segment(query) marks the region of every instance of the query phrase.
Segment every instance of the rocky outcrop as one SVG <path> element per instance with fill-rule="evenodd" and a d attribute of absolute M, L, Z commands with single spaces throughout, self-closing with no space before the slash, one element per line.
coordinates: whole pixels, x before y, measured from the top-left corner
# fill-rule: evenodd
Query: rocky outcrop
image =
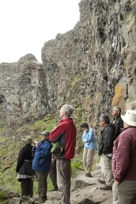
<path fill-rule="evenodd" d="M 9 123 L 16 121 L 37 118 L 45 114 L 50 111 L 55 111 L 64 103 L 69 103 L 75 106 L 76 112 L 76 120 L 88 120 L 93 126 L 97 125 L 99 115 L 104 112 L 110 112 L 111 105 L 119 105 L 124 111 L 126 102 L 129 108 L 136 108 L 136 58 L 136 0 L 81 0 L 79 5 L 80 9 L 80 20 L 74 28 L 65 34 L 58 34 L 56 39 L 46 42 L 42 50 L 42 55 L 43 65 L 37 62 L 33 55 L 28 55 L 22 58 L 16 63 L 10 64 L 4 63 L 0 65 L 0 110 L 2 118 L 6 117 Z"/>
<path fill-rule="evenodd" d="M 24 120 L 31 120 L 39 117 L 40 116 L 45 115 L 47 112 L 47 90 L 45 80 L 45 75 L 42 64 L 39 63 L 33 55 L 29 54 L 20 59 L 17 63 L 7 64 L 9 63 L 4 63 L 0 64 L 0 113 L 1 111 L 0 118 L 1 120 L 6 119 L 10 125 L 14 123 L 14 122 L 19 123 Z"/>
<path fill-rule="evenodd" d="M 110 190 L 104 191 L 106 190 L 100 190 L 100 188 L 99 187 L 103 184 L 99 184 L 97 180 L 99 177 L 100 179 L 101 173 L 100 168 L 92 172 L 94 176 L 91 178 L 85 177 L 83 174 L 83 172 L 79 172 L 78 176 L 77 177 L 72 179 L 71 198 L 71 204 L 111 204 L 112 202 L 112 191 Z M 26 203 L 31 204 L 31 203 L 36 204 L 38 203 L 38 195 L 34 195 L 33 198 L 29 198 L 25 196 L 21 197 L 19 197 L 13 196 L 13 197 L 6 200 L 5 203 L 6 204 L 17 204 L 21 203 L 28 204 Z M 44 203 L 51 204 L 60 204 L 60 195 L 59 191 L 55 191 L 53 192 L 48 192 L 47 194 L 48 200 Z"/>

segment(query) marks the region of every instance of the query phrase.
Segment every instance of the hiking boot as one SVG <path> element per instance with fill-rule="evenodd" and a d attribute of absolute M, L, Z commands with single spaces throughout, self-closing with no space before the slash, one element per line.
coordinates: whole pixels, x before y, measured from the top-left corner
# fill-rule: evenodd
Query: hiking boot
<path fill-rule="evenodd" d="M 46 202 L 45 201 L 48 199 L 46 198 L 39 198 L 38 203 L 38 204 L 42 204 Z"/>
<path fill-rule="evenodd" d="M 57 191 L 58 191 L 58 187 L 54 187 L 54 188 L 50 190 L 50 192 Z"/>
<path fill-rule="evenodd" d="M 97 180 L 98 182 L 102 184 L 106 184 L 104 180 L 98 179 Z"/>
<path fill-rule="evenodd" d="M 105 185 L 101 187 L 100 186 L 100 190 L 112 190 L 112 186 Z"/>
<path fill-rule="evenodd" d="M 86 173 L 85 176 L 88 177 L 92 177 L 92 175 L 90 173 Z"/>

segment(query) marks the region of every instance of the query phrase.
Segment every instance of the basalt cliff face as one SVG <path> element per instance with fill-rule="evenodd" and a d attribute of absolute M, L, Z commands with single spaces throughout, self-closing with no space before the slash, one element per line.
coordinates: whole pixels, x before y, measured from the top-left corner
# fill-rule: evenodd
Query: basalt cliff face
<path fill-rule="evenodd" d="M 124 111 L 125 107 L 126 101 L 130 100 L 134 101 L 136 98 L 136 1 L 132 0 L 99 0 L 95 1 L 91 0 L 82 0 L 79 5 L 80 7 L 80 20 L 77 24 L 74 29 L 62 35 L 58 34 L 55 40 L 51 40 L 45 44 L 42 50 L 42 56 L 44 69 L 46 69 L 48 95 L 50 109 L 56 109 L 56 107 L 62 103 L 67 102 L 72 103 L 76 108 L 76 110 L 81 110 L 92 123 L 96 122 L 100 113 L 105 112 L 110 112 L 111 105 L 120 105 Z"/>
<path fill-rule="evenodd" d="M 34 56 L 28 55 L 20 59 L 17 63 L 11 64 L 1 64 L 0 67 L 0 110 L 8 121 L 14 121 L 19 118 L 32 119 L 43 115 L 50 111 L 56 111 L 63 103 L 70 103 L 75 107 L 77 120 L 88 120 L 94 127 L 97 123 L 100 113 L 110 113 L 111 105 L 120 105 L 124 111 L 125 107 L 136 108 L 136 22 L 136 0 L 82 0 L 79 5 L 80 9 L 80 20 L 73 29 L 64 34 L 58 34 L 54 40 L 46 42 L 42 50 L 42 57 L 43 65 L 38 63 Z"/>

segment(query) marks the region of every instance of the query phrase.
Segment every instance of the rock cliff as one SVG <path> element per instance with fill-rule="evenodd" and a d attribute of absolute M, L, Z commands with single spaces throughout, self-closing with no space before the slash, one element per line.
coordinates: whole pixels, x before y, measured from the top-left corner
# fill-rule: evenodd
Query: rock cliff
<path fill-rule="evenodd" d="M 0 112 L 1 112 L 0 116 L 0 120 L 7 120 L 10 125 L 14 123 L 18 123 L 19 124 L 24 120 L 31 120 L 38 117 L 46 114 L 47 110 L 46 108 L 47 104 L 47 93 L 43 68 L 43 65 L 39 63 L 38 62 L 34 56 L 30 54 L 28 54 L 20 59 L 17 63 L 2 63 L 0 66 Z"/>
<path fill-rule="evenodd" d="M 103 112 L 110 112 L 111 105 L 120 105 L 124 111 L 125 107 L 126 101 L 134 101 L 136 98 L 136 37 L 136 1 L 132 0 L 99 0 L 95 1 L 91 0 L 82 0 L 79 5 L 80 7 L 80 20 L 77 24 L 74 29 L 64 34 L 58 34 L 55 40 L 51 40 L 45 44 L 42 50 L 42 56 L 44 69 L 46 69 L 48 95 L 49 101 L 49 108 L 55 110 L 61 103 L 68 102 L 74 105 L 77 111 L 82 109 L 82 119 L 88 118 L 90 122 L 95 125 L 95 121 L 97 121 L 98 116 Z"/>
<path fill-rule="evenodd" d="M 42 57 L 43 65 L 37 62 L 33 55 L 27 55 L 15 63 L 11 64 L 4 63 L 0 64 L 0 106 L 1 118 L 6 117 L 9 123 L 25 119 L 29 119 L 36 118 L 45 114 L 50 111 L 55 111 L 64 103 L 69 103 L 75 106 L 77 116 L 80 120 L 88 120 L 94 127 L 97 123 L 97 119 L 102 112 L 110 112 L 111 105 L 120 105 L 124 111 L 126 104 L 131 104 L 132 108 L 136 108 L 136 33 L 136 0 L 81 0 L 79 5 L 80 9 L 80 20 L 73 29 L 64 34 L 58 34 L 55 39 L 45 43 L 42 49 Z"/>

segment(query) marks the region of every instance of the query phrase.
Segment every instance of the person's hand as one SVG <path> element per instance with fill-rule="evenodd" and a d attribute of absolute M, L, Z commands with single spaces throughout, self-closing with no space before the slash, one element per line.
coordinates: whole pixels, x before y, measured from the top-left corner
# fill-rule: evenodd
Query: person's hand
<path fill-rule="evenodd" d="M 36 147 L 40 146 L 38 145 L 40 144 L 36 141 L 34 141 L 35 148 Z"/>
<path fill-rule="evenodd" d="M 53 154 L 52 159 L 55 160 L 56 160 L 56 158 Z"/>
<path fill-rule="evenodd" d="M 36 145 L 34 146 L 39 147 L 39 143 L 38 142 L 34 144 Z"/>
<path fill-rule="evenodd" d="M 115 180 L 115 184 L 118 185 L 121 183 Z"/>

